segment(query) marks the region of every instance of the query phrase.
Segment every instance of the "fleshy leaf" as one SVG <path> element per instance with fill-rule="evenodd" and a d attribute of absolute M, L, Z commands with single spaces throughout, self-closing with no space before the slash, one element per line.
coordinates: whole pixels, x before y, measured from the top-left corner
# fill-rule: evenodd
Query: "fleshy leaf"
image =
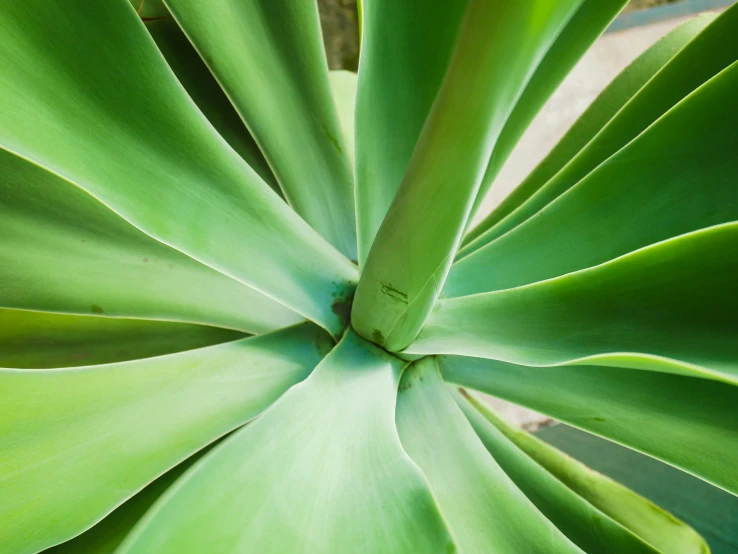
<path fill-rule="evenodd" d="M 564 364 L 601 365 L 685 374 L 738 384 L 738 296 L 735 292 L 738 269 L 738 223 L 728 223 L 659 243 L 596 267 L 520 288 L 440 301 L 429 322 L 407 352 L 414 355 L 437 354 L 455 354 L 497 359 L 519 364 L 544 366 Z"/>
<path fill-rule="evenodd" d="M 665 554 L 709 554 L 709 549 L 704 541 L 694 530 L 641 496 L 591 469 L 521 429 L 516 428 L 504 420 L 487 405 L 462 389 L 457 390 L 449 387 L 458 404 L 493 457 L 524 492 L 555 524 L 586 552 L 601 554 L 614 554 L 642 552 L 661 552 Z"/>
<path fill-rule="evenodd" d="M 433 493 L 461 552 L 477 553 L 518 554 L 524 552 L 583 553 L 541 513 L 509 478 L 485 448 L 444 387 L 434 358 L 426 358 L 407 369 L 401 383 L 397 407 L 397 426 L 403 446 L 411 457 L 421 468 L 428 479 Z"/>
<path fill-rule="evenodd" d="M 69 539 L 84 531 L 159 475 L 214 440 L 256 416 L 293 384 L 307 377 L 331 343 L 325 332 L 307 323 L 283 331 L 183 353 L 123 363 L 68 369 L 30 370 L 0 369 L 0 505 L 0 533 L 5 551 L 21 554 L 32 553 Z"/>
<path fill-rule="evenodd" d="M 533 119 L 566 76 L 627 3 L 627 0 L 584 0 L 576 12 L 557 37 L 538 65 L 505 125 L 496 143 L 488 164 L 471 213 L 472 218 L 477 211 L 507 158 Z"/>
<path fill-rule="evenodd" d="M 401 186 L 376 237 L 362 274 L 353 305 L 352 323 L 357 332 L 392 351 L 402 350 L 414 339 L 436 301 L 454 257 L 492 149 L 508 117 L 539 62 L 583 0 L 566 0 L 553 3 L 547 0 L 523 0 L 516 2 L 490 2 L 486 0 L 472 0 L 468 7 L 452 59 Z"/>
<path fill-rule="evenodd" d="M 738 439 L 738 387 L 717 381 L 664 373 L 596 366 L 540 368 L 522 366 L 494 360 L 456 356 L 440 356 L 439 362 L 444 378 L 449 382 L 482 391 L 532 409 L 660 459 L 710 482 L 734 494 L 738 494 Z"/>
<path fill-rule="evenodd" d="M 153 505 L 177 480 L 188 469 L 217 442 L 201 450 L 165 473 L 117 508 L 93 527 L 69 541 L 43 551 L 43 554 L 113 554 L 131 530 Z"/>
<path fill-rule="evenodd" d="M 0 85 L 0 146 L 43 166 L 88 192 L 147 234 L 228 275 L 238 279 L 338 335 L 346 324 L 330 307 L 337 297 L 349 297 L 358 276 L 357 268 L 300 219 L 221 138 L 185 92 L 159 52 L 132 6 L 127 2 L 94 2 L 75 0 L 50 4 L 43 0 L 3 3 L 0 12 Z"/>
<path fill-rule="evenodd" d="M 588 144 L 634 95 L 645 86 L 658 71 L 678 53 L 718 15 L 706 13 L 685 22 L 659 40 L 637 58 L 611 82 L 576 121 L 551 151 L 521 183 L 481 222 L 466 235 L 457 258 L 466 255 L 490 242 L 502 234 L 500 222 L 518 208 L 542 187 Z M 494 231 L 486 232 L 494 227 Z M 483 234 L 483 238 L 475 240 Z"/>
<path fill-rule="evenodd" d="M 426 0 L 365 0 L 360 3 L 361 50 L 356 111 L 356 177 L 357 219 L 360 266 L 364 265 L 374 238 L 400 185 L 426 119 L 443 80 L 456 40 L 462 17 L 469 0 L 446 0 L 429 6 Z"/>
<path fill-rule="evenodd" d="M 447 553 L 456 551 L 420 471 L 403 451 L 394 425 L 396 392 L 403 362 L 349 332 L 306 381 L 294 387 L 260 418 L 238 432 L 206 456 L 147 517 L 121 548 L 120 554 L 157 554 L 206 552 L 215 545 L 224 552 L 246 551 L 267 554 L 294 552 L 322 554 L 357 552 L 398 552 Z"/>
<path fill-rule="evenodd" d="M 179 352 L 244 338 L 242 333 L 225 329 L 188 324 L 86 316 L 73 316 L 54 313 L 0 309 L 0 367 L 38 369 L 113 363 Z"/>
<path fill-rule="evenodd" d="M 315 229 L 347 257 L 355 260 L 357 251 L 352 172 L 331 95 L 316 0 L 254 0 L 246 2 L 239 0 L 165 0 L 178 22 L 208 65 L 259 144 L 291 206 Z"/>
<path fill-rule="evenodd" d="M 227 142 L 276 193 L 282 194 L 280 187 L 261 151 L 220 86 L 187 38 L 166 10 L 165 15 L 149 20 L 144 19 L 148 30 L 168 64 L 195 103 Z"/>
<path fill-rule="evenodd" d="M 79 314 L 192 322 L 231 328 L 254 333 L 266 332 L 296 323 L 303 318 L 285 307 L 247 286 L 234 280 L 147 236 L 88 194 L 54 174 L 0 148 L 0 237 L 0 307 Z"/>
<path fill-rule="evenodd" d="M 355 158 L 355 108 L 357 84 L 357 74 L 349 71 L 339 70 L 329 72 L 329 79 L 342 133 L 344 145 L 346 146 L 346 153 L 353 166 Z"/>
<path fill-rule="evenodd" d="M 738 142 L 738 112 L 723 108 L 733 101 L 738 84 L 738 49 L 738 10 L 736 6 L 718 18 L 667 64 L 582 151 L 511 217 L 517 218 L 525 213 L 529 219 L 501 237 L 461 259 L 450 272 L 444 296 L 459 296 L 523 285 L 598 264 L 641 247 L 676 235 L 738 218 L 738 195 L 735 191 L 734 178 L 738 165 L 735 153 Z"/>

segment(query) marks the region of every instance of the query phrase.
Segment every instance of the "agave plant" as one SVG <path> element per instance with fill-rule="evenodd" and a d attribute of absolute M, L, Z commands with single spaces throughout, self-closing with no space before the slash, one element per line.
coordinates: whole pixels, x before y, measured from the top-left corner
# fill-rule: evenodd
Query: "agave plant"
<path fill-rule="evenodd" d="M 738 8 L 688 21 L 654 45 L 613 81 L 530 176 L 477 227 L 469 224 L 512 148 L 559 83 L 625 4 L 625 0 L 364 0 L 359 74 L 327 71 L 315 0 L 67 0 L 4 0 L 0 5 L 0 351 L 0 385 L 0 552 L 93 554 L 240 553 L 481 553 L 696 554 L 710 551 L 696 532 L 643 498 L 504 421 L 472 389 L 518 403 L 676 466 L 732 493 L 738 493 L 738 263 Z"/>

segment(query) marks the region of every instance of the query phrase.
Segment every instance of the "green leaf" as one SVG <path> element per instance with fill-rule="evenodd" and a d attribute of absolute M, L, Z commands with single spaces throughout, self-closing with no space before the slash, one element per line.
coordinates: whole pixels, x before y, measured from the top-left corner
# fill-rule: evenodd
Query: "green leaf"
<path fill-rule="evenodd" d="M 555 418 L 655 457 L 704 479 L 734 494 L 738 494 L 738 417 L 738 388 L 718 381 L 655 372 L 590 366 L 576 367 L 533 368 L 492 360 L 454 356 L 442 356 L 438 360 L 444 377 L 449 382 L 482 391 L 541 412 Z"/>
<path fill-rule="evenodd" d="M 212 345 L 242 338 L 242 333 L 225 329 L 178 323 L 109 318 L 105 317 L 75 316 L 41 312 L 0 309 L 0 367 L 41 369 L 112 363 L 163 355 Z"/>
<path fill-rule="evenodd" d="M 590 142 L 604 126 L 608 124 L 628 101 L 650 81 L 653 76 L 711 22 L 716 18 L 717 14 L 705 13 L 680 25 L 650 47 L 617 76 L 592 103 L 577 120 L 552 150 L 526 178 L 481 222 L 465 236 L 462 247 L 457 257 L 462 257 L 487 244 L 502 234 L 504 226 L 500 222 L 504 219 L 512 224 L 514 218 L 505 219 L 540 189 Z M 591 1 L 583 6 L 592 6 Z M 475 240 L 483 234 L 483 238 Z"/>
<path fill-rule="evenodd" d="M 71 540 L 49 549 L 44 550 L 44 554 L 113 554 L 131 530 L 161 496 L 176 482 L 178 478 L 219 441 L 215 442 L 188 458 L 148 485 L 142 490 L 117 508 L 93 527 Z"/>
<path fill-rule="evenodd" d="M 600 266 L 520 288 L 441 301 L 418 338 L 407 350 L 407 354 L 456 354 L 497 359 L 524 365 L 545 366 L 567 364 L 600 365 L 685 374 L 738 384 L 738 297 L 735 293 L 738 270 L 738 223 L 730 223 L 695 232 L 648 247 Z"/>
<path fill-rule="evenodd" d="M 297 323 L 302 318 L 285 307 L 248 287 L 147 236 L 88 194 L 54 174 L 0 148 L 0 165 L 3 171 L 0 181 L 0 284 L 0 306 L 32 310 L 203 323 L 255 333 L 265 332 Z"/>
<path fill-rule="evenodd" d="M 0 533 L 5 551 L 21 554 L 34 552 L 69 539 L 87 529 L 149 482 L 213 440 L 255 417 L 292 385 L 306 377 L 331 344 L 326 334 L 312 325 L 304 324 L 287 330 L 197 350 L 138 361 L 70 369 L 28 370 L 0 369 L 0 491 Z"/>
<path fill-rule="evenodd" d="M 357 74 L 349 71 L 339 70 L 329 71 L 329 80 L 338 116 L 344 144 L 346 147 L 346 153 L 353 167 L 355 157 L 355 109 L 357 85 Z"/>
<path fill-rule="evenodd" d="M 600 264 L 654 243 L 689 232 L 738 219 L 738 197 L 735 186 L 735 175 L 738 170 L 738 111 L 724 109 L 733 101 L 738 85 L 738 62 L 696 91 L 627 146 L 527 222 L 506 235 L 460 260 L 452 269 L 443 292 L 443 297 L 455 297 L 521 286 Z"/>
<path fill-rule="evenodd" d="M 447 553 L 456 551 L 420 471 L 403 452 L 394 424 L 396 392 L 403 362 L 357 337 L 351 330 L 305 382 L 292 388 L 264 415 L 226 440 L 187 474 L 127 540 L 119 554 L 208 552 L 214 545 L 225 552 L 300 553 L 397 552 Z"/>
<path fill-rule="evenodd" d="M 283 194 L 276 179 L 258 146 L 220 86 L 187 38 L 162 5 L 164 14 L 152 20 L 145 20 L 148 30 L 168 64 L 195 103 L 227 142 L 276 193 Z M 150 0 L 146 0 L 145 7 L 149 5 Z"/>
<path fill-rule="evenodd" d="M 411 457 L 422 469 L 460 551 L 472 553 L 518 554 L 523 552 L 582 553 L 530 501 L 509 478 L 481 442 L 444 387 L 434 358 L 426 358 L 407 369 L 401 383 L 397 406 L 397 426 L 403 446 Z"/>
<path fill-rule="evenodd" d="M 373 241 L 405 174 L 425 121 L 445 75 L 468 0 L 448 0 L 428 5 L 427 0 L 364 0 L 361 4 L 361 58 L 356 109 L 356 175 L 357 219 L 360 266 L 364 265 Z"/>
<path fill-rule="evenodd" d="M 88 192 L 145 233 L 228 275 L 238 279 L 338 335 L 345 323 L 330 309 L 334 298 L 349 295 L 357 278 L 357 268 L 319 236 L 286 205 L 223 140 L 190 99 L 162 57 L 133 8 L 125 1 L 93 2 L 74 0 L 50 5 L 43 0 L 3 3 L 0 11 L 0 97 L 0 145 L 48 169 Z"/>
<path fill-rule="evenodd" d="M 515 146 L 536 115 L 574 66 L 622 9 L 628 0 L 584 0 L 576 12 L 562 30 L 539 63 L 511 114 L 506 122 L 493 150 L 471 212 L 472 216 L 477 212 L 500 170 Z"/>
<path fill-rule="evenodd" d="M 452 262 L 495 141 L 537 65 L 582 0 L 569 0 L 552 3 L 547 0 L 528 0 L 511 3 L 472 0 L 469 5 L 452 60 L 400 188 L 376 237 L 362 274 L 353 306 L 352 323 L 357 332 L 392 351 L 404 349 L 415 338 L 437 298 Z"/>
<path fill-rule="evenodd" d="M 615 554 L 658 551 L 669 554 L 709 554 L 709 549 L 703 540 L 693 529 L 639 495 L 610 479 L 588 468 L 581 463 L 524 431 L 512 426 L 497 414 L 486 404 L 463 390 L 450 388 L 455 399 L 482 441 L 498 463 L 544 514 L 586 552 Z"/>
<path fill-rule="evenodd" d="M 257 0 L 246 2 L 238 0 L 165 0 L 176 19 L 208 65 L 259 144 L 291 206 L 315 229 L 346 256 L 355 260 L 357 253 L 352 172 L 331 95 L 316 2 L 312 0 Z"/>

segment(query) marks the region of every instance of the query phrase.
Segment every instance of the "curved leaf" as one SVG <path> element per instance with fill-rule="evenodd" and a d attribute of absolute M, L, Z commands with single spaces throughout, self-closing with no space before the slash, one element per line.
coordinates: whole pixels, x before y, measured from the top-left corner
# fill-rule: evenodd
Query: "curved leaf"
<path fill-rule="evenodd" d="M 443 386 L 435 359 L 427 358 L 412 365 L 405 373 L 401 383 L 397 406 L 397 426 L 403 446 L 428 478 L 431 489 L 461 552 L 472 553 L 518 554 L 523 552 L 582 553 L 580 549 L 571 542 L 538 510 L 505 473 L 486 449 Z"/>
<path fill-rule="evenodd" d="M 70 183 L 14 154 L 0 149 L 0 237 L 0 307 L 82 314 L 192 322 L 231 328 L 254 333 L 266 332 L 296 323 L 302 318 L 285 307 L 244 285 L 147 236 L 92 197 Z"/>
<path fill-rule="evenodd" d="M 347 155 L 353 167 L 355 156 L 355 110 L 357 83 L 357 74 L 349 71 L 339 70 L 329 71 L 329 80 L 331 87 L 333 97 L 336 107 L 343 139 Z"/>
<path fill-rule="evenodd" d="M 495 178 L 515 146 L 538 112 L 574 66 L 627 3 L 627 0 L 584 0 L 566 25 L 559 34 L 539 63 L 505 124 L 493 150 L 471 212 L 470 220 L 480 207 Z"/>
<path fill-rule="evenodd" d="M 492 360 L 454 356 L 441 356 L 439 362 L 445 380 L 482 391 L 532 409 L 655 457 L 704 479 L 734 494 L 738 494 L 738 439 L 738 388 L 721 382 L 664 373 L 631 370 L 623 368 L 580 367 L 533 368 Z"/>
<path fill-rule="evenodd" d="M 609 365 L 698 376 L 738 384 L 738 297 L 735 293 L 738 270 L 738 223 L 730 223 L 696 232 L 651 246 L 597 267 L 525 287 L 441 301 L 418 338 L 406 351 L 410 354 L 456 354 L 497 359 L 520 364 L 545 366 L 562 364 Z"/>
<path fill-rule="evenodd" d="M 256 416 L 293 384 L 305 378 L 331 343 L 326 334 L 314 326 L 305 324 L 283 331 L 183 353 L 137 361 L 70 369 L 28 370 L 0 369 L 0 514 L 0 533 L 5 551 L 21 554 L 31 553 L 69 539 L 88 528 L 159 475 L 210 442 Z"/>
<path fill-rule="evenodd" d="M 738 111 L 724 109 L 733 101 L 738 85 L 738 63 L 734 63 L 687 98 L 642 134 L 531 219 L 506 235 L 463 258 L 452 268 L 443 293 L 445 297 L 462 296 L 524 285 L 597 265 L 647 245 L 702 228 L 738 219 L 738 192 L 735 186 L 735 175 L 738 170 Z M 732 37 L 738 31 L 735 24 Z"/>
<path fill-rule="evenodd" d="M 0 309 L 0 367 L 38 369 L 113 363 L 174 353 L 244 338 L 242 333 L 225 329 L 186 324 L 84 316 L 74 316 L 51 313 Z"/>
<path fill-rule="evenodd" d="M 456 551 L 422 475 L 402 449 L 394 424 L 396 392 L 403 362 L 357 337 L 351 330 L 305 382 L 293 388 L 265 414 L 212 451 L 169 492 L 162 503 L 146 517 L 120 550 L 120 554 L 207 552 L 215 545 L 224 552 L 257 552 L 267 554 L 298 552 L 309 554 L 397 552 L 447 553 Z"/>
<path fill-rule="evenodd" d="M 426 0 L 364 0 L 360 3 L 361 49 L 356 110 L 356 175 L 357 219 L 360 266 L 364 265 L 375 236 L 399 188 L 424 124 L 445 75 L 464 12 L 469 0 L 447 0 L 429 5 Z"/>
<path fill-rule="evenodd" d="M 673 554 L 709 554 L 709 548 L 700 535 L 673 516 L 627 488 L 592 470 L 548 444 L 506 422 L 488 406 L 462 389 L 452 390 L 452 394 L 480 438 L 497 462 L 544 514 L 586 552 L 616 554 L 642 552 Z"/>
<path fill-rule="evenodd" d="M 490 2 L 486 0 L 471 0 L 466 14 L 452 60 L 400 188 L 375 239 L 358 286 L 352 312 L 352 324 L 358 333 L 392 351 L 404 349 L 415 338 L 439 295 L 459 243 L 487 162 L 498 136 L 538 63 L 583 0 L 566 0 L 553 3 L 547 0 L 523 0 L 516 2 Z"/>
<path fill-rule="evenodd" d="M 117 548 L 124 540 L 131 530 L 153 505 L 182 475 L 189 468 L 218 442 L 212 444 L 194 454 L 158 478 L 117 508 L 93 527 L 69 541 L 43 551 L 46 554 L 114 554 Z"/>
<path fill-rule="evenodd" d="M 211 0 L 205 3 L 199 0 L 165 0 L 178 22 L 208 65 L 259 144 L 291 206 L 315 229 L 346 256 L 355 260 L 357 251 L 352 172 L 343 141 L 328 81 L 328 72 L 315 0 Z"/>
<path fill-rule="evenodd" d="M 143 19 L 148 30 L 168 64 L 195 103 L 227 142 L 276 193 L 282 194 L 280 187 L 261 151 L 222 89 L 196 51 L 166 9 L 162 7 L 164 14 L 150 20 Z M 150 0 L 146 0 L 145 6 L 149 5 Z"/>
<path fill-rule="evenodd" d="M 357 277 L 357 268 L 304 223 L 223 140 L 190 99 L 165 62 L 136 13 L 127 1 L 95 2 L 76 0 L 50 4 L 43 0 L 3 3 L 0 9 L 0 83 L 0 145 L 56 173 L 88 192 L 147 234 L 243 282 L 338 334 L 346 324 L 330 308 L 336 296 L 349 296 Z"/>
<path fill-rule="evenodd" d="M 635 60 L 613 80 L 576 121 L 551 151 L 525 179 L 481 222 L 466 235 L 457 258 L 462 257 L 487 244 L 502 234 L 503 226 L 498 224 L 518 208 L 541 188 L 573 158 L 577 155 L 638 91 L 642 89 L 661 68 L 678 53 L 718 15 L 706 13 L 685 22 L 656 42 Z"/>

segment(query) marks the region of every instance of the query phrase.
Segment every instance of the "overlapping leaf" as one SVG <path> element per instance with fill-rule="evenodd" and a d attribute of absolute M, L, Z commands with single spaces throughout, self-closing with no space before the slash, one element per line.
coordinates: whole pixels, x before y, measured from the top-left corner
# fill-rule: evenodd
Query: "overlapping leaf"
<path fill-rule="evenodd" d="M 257 0 L 246 2 L 235 0 L 165 0 L 168 6 L 218 80 L 258 142 L 291 206 L 315 229 L 349 258 L 356 259 L 356 232 L 352 173 L 329 88 L 327 65 L 322 43 L 316 2 L 312 0 Z"/>
<path fill-rule="evenodd" d="M 443 80 L 455 43 L 461 21 L 469 0 L 449 0 L 429 6 L 426 0 L 363 0 L 360 15 L 362 28 L 360 65 L 356 112 L 357 147 L 356 174 L 357 218 L 360 265 L 364 264 L 376 234 L 399 188 L 426 119 Z"/>
<path fill-rule="evenodd" d="M 427 477 L 434 495 L 461 552 L 492 552 L 502 554 L 518 554 L 522 552 L 576 553 L 582 552 L 545 517 L 515 485 L 490 455 L 443 386 L 434 358 L 426 358 L 410 367 L 403 376 L 397 407 L 397 424 L 403 446 Z"/>
<path fill-rule="evenodd" d="M 242 333 L 225 329 L 180 323 L 135 320 L 88 316 L 74 316 L 44 312 L 0 309 L 0 367 L 42 369 L 113 363 L 179 352 L 244 338 Z"/>
<path fill-rule="evenodd" d="M 553 3 L 543 0 L 529 0 L 507 3 L 473 0 L 469 4 L 451 62 L 400 188 L 374 241 L 357 289 L 352 315 L 352 323 L 357 332 L 392 351 L 403 349 L 415 338 L 439 294 L 459 243 L 494 144 L 529 79 L 558 34 L 583 0 L 569 0 Z"/>
<path fill-rule="evenodd" d="M 330 346 L 330 339 L 321 329 L 307 323 L 283 331 L 183 353 L 123 363 L 67 369 L 31 370 L 0 369 L 0 498 L 0 533 L 4 550 L 20 554 L 34 552 L 69 539 L 88 528 L 159 475 L 215 439 L 256 416 L 293 384 L 305 378 Z"/>
<path fill-rule="evenodd" d="M 46 550 L 43 554 L 113 554 L 126 537 L 151 507 L 176 481 L 188 469 L 206 452 L 214 445 L 209 445 L 152 482 L 134 496 L 113 511 L 95 526 L 71 540 Z"/>
<path fill-rule="evenodd" d="M 738 223 L 728 223 L 659 243 L 597 267 L 525 287 L 441 301 L 418 338 L 406 351 L 410 354 L 446 353 L 490 358 L 528 365 L 586 364 L 616 366 L 693 375 L 738 384 L 738 297 L 735 293 L 738 270 Z"/>
<path fill-rule="evenodd" d="M 652 77 L 715 18 L 716 14 L 703 14 L 682 24 L 659 40 L 628 66 L 606 87 L 577 120 L 551 151 L 521 183 L 480 223 L 467 233 L 457 257 L 462 257 L 487 244 L 502 234 L 503 225 L 497 225 L 518 208 L 541 188 L 589 143 L 595 136 Z M 483 234 L 484 238 L 475 240 Z"/>
<path fill-rule="evenodd" d="M 738 476 L 734 469 L 738 464 L 738 388 L 718 381 L 657 372 L 591 366 L 577 367 L 533 368 L 498 361 L 456 356 L 441 356 L 439 362 L 444 377 L 447 381 L 485 392 L 541 412 L 572 425 L 618 442 L 676 466 L 738 495 Z"/>
<path fill-rule="evenodd" d="M 724 109 L 733 99 L 738 82 L 738 47 L 734 39 L 738 26 L 738 6 L 723 14 L 667 64 L 572 161 L 511 217 L 534 216 L 512 231 L 461 259 L 450 272 L 444 296 L 459 296 L 522 285 L 598 264 L 646 245 L 686 232 L 738 218 L 738 199 L 734 193 L 733 180 L 738 164 L 734 153 L 738 145 L 738 112 Z"/>
<path fill-rule="evenodd" d="M 509 117 L 495 145 L 472 209 L 472 216 L 477 212 L 486 194 L 492 186 L 495 178 L 512 150 L 533 119 L 564 78 L 625 5 L 628 0 L 584 0 L 576 12 L 559 34 L 539 63 Z"/>
<path fill-rule="evenodd" d="M 4 3 L 0 11 L 0 96 L 0 145 L 46 168 L 82 188 L 149 235 L 249 285 L 338 334 L 345 324 L 330 308 L 335 298 L 349 295 L 357 276 L 357 268 L 304 223 L 221 138 L 187 95 L 157 49 L 132 6 L 127 1 L 97 2 L 81 0 L 50 4 L 41 0 Z"/>
<path fill-rule="evenodd" d="M 188 93 L 203 113 L 227 142 L 256 172 L 276 193 L 282 194 L 276 179 L 258 146 L 218 83 L 187 38 L 165 8 L 161 6 L 161 12 L 151 19 L 145 17 L 145 13 L 140 13 L 148 30 L 168 64 Z M 145 0 L 144 9 L 149 6 L 151 0 Z"/>
<path fill-rule="evenodd" d="M 484 444 L 495 459 L 521 489 L 552 522 L 586 552 L 615 554 L 643 552 L 662 552 L 668 554 L 703 554 L 710 551 L 705 542 L 695 531 L 649 501 L 606 477 L 589 469 L 582 464 L 526 432 L 509 424 L 482 402 L 462 389 L 457 390 L 449 386 L 453 396 Z"/>
<path fill-rule="evenodd" d="M 147 236 L 88 194 L 54 174 L 18 156 L 0 149 L 0 237 L 0 306 L 14 308 L 80 314 L 193 322 L 220 326 L 254 333 L 265 332 L 296 323 L 302 318 L 280 304 L 244 285 Z"/>
<path fill-rule="evenodd" d="M 208 552 L 215 544 L 223 552 L 253 551 L 268 554 L 295 552 L 322 554 L 354 552 L 416 552 L 445 554 L 456 551 L 420 471 L 403 451 L 394 425 L 395 398 L 403 362 L 349 332 L 306 382 L 294 387 L 264 415 L 213 450 L 185 476 L 127 540 L 119 554 Z"/>

